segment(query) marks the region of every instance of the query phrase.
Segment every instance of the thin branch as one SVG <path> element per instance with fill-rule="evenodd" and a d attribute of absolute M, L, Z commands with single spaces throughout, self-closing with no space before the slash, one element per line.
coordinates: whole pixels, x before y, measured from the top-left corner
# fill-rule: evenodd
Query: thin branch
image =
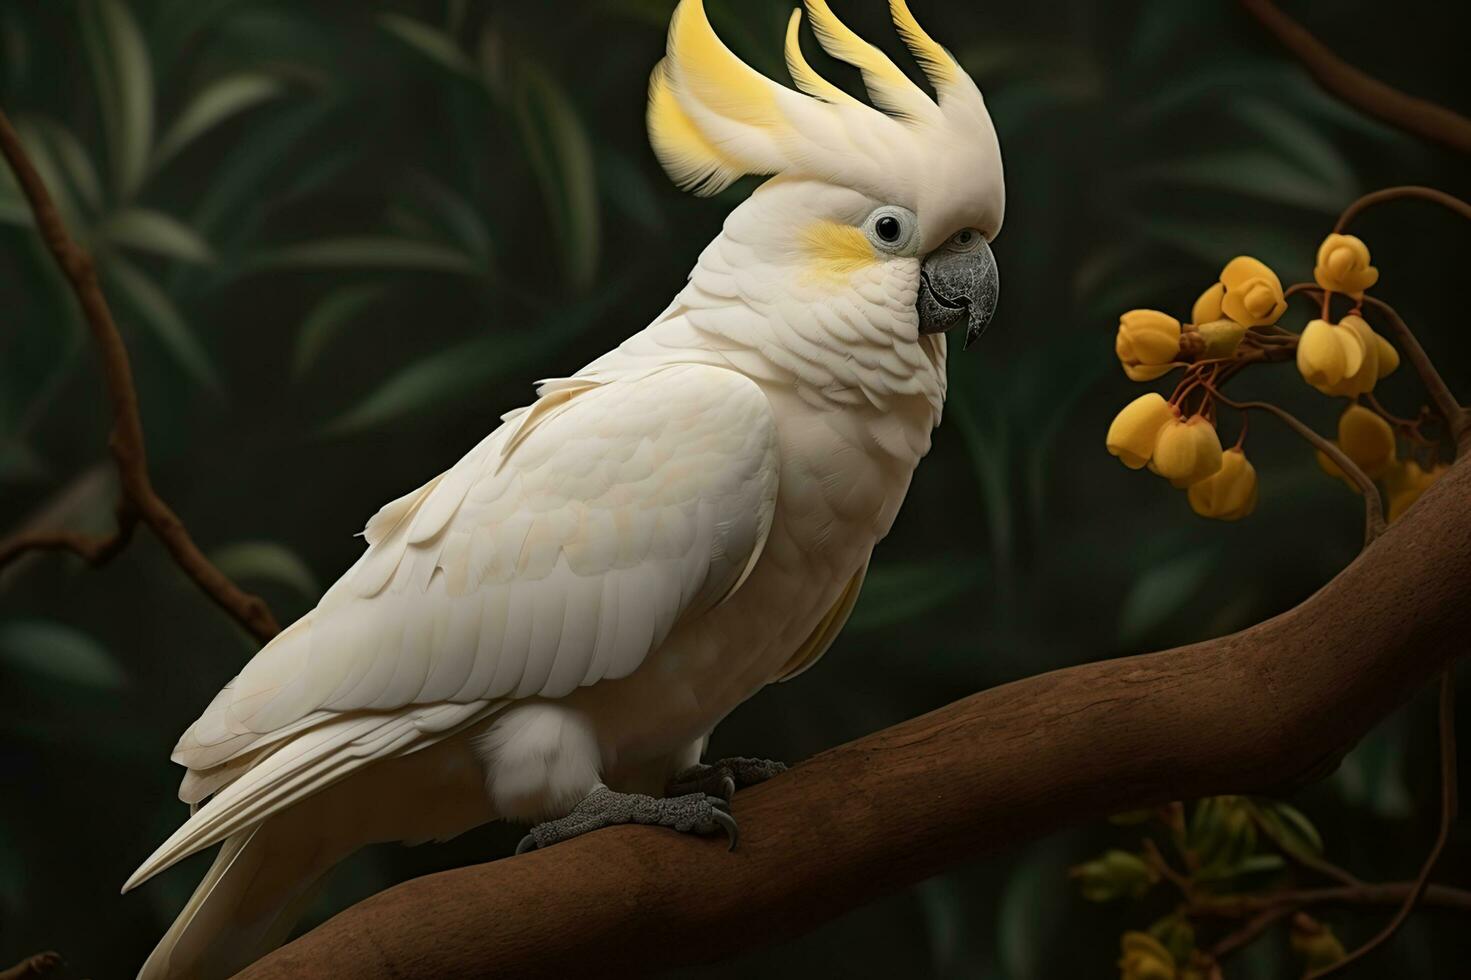
<path fill-rule="evenodd" d="M 1392 332 L 1406 356 L 1421 378 L 1436 409 L 1446 421 L 1459 454 L 1471 447 L 1471 412 L 1463 408 L 1433 364 L 1411 329 L 1392 307 L 1380 300 L 1366 295 L 1364 303 L 1379 312 L 1387 319 Z"/>
<path fill-rule="evenodd" d="M 1366 547 L 1382 534 L 1386 527 L 1381 497 L 1376 484 L 1338 446 L 1326 439 L 1286 410 L 1268 402 L 1236 402 L 1217 391 L 1212 392 L 1214 398 L 1237 410 L 1261 410 L 1276 416 L 1317 449 L 1329 457 L 1338 468 L 1352 479 L 1364 497 L 1365 505 L 1365 542 Z"/>
<path fill-rule="evenodd" d="M 1241 0 L 1242 6 L 1292 54 L 1326 90 L 1350 105 L 1412 135 L 1438 143 L 1463 153 L 1471 154 L 1471 120 L 1433 102 L 1413 96 L 1390 86 L 1347 63 L 1269 0 Z"/>
<path fill-rule="evenodd" d="M 1427 200 L 1440 205 L 1471 221 L 1471 204 L 1459 198 L 1434 188 L 1414 185 L 1406 185 L 1386 188 L 1364 195 L 1348 206 L 1337 221 L 1334 232 L 1343 233 L 1350 223 L 1366 210 L 1380 204 L 1396 200 L 1413 199 Z"/>
<path fill-rule="evenodd" d="M 1150 655 L 1096 661 L 996 687 L 822 754 L 734 798 L 742 847 L 729 854 L 721 843 L 636 825 L 605 829 L 526 855 L 417 878 L 372 896 L 244 970 L 241 980 L 311 976 L 573 976 L 589 972 L 642 975 L 703 963 L 801 934 L 849 910 L 975 857 L 1116 813 L 1225 793 L 1277 792 L 1368 731 L 1463 651 L 1471 620 L 1464 584 L 1471 580 L 1471 458 L 1454 464 L 1370 549 L 1301 605 L 1241 633 Z"/>
<path fill-rule="evenodd" d="M 1264 909 L 1256 914 L 1244 925 L 1226 936 L 1211 949 L 1210 956 L 1217 961 L 1223 959 L 1231 953 L 1248 945 L 1275 924 L 1293 913 L 1293 907 L 1283 905 Z"/>
<path fill-rule="evenodd" d="M 1403 881 L 1386 883 L 1363 883 L 1353 886 L 1337 886 L 1309 889 L 1285 890 L 1262 895 L 1227 896 L 1199 902 L 1188 909 L 1192 916 L 1238 918 L 1270 908 L 1286 905 L 1294 909 L 1316 907 L 1359 908 L 1385 906 L 1402 906 L 1419 882 Z M 1471 913 L 1471 891 L 1447 886 L 1431 884 L 1426 887 L 1419 903 L 1421 907 Z"/>
<path fill-rule="evenodd" d="M 30 980 L 34 978 L 41 977 L 54 970 L 61 965 L 62 959 L 59 954 L 53 951 L 49 951 L 36 954 L 5 970 L 0 970 L 0 980 Z"/>
<path fill-rule="evenodd" d="M 22 534 L 0 542 L 0 568 L 28 552 L 66 550 L 77 554 L 96 566 L 116 556 L 130 540 L 134 524 L 140 522 L 151 528 L 176 563 L 208 597 L 264 643 L 280 630 L 265 601 L 240 589 L 199 550 L 180 519 L 155 491 L 151 483 L 137 394 L 128 353 L 101 289 L 92 256 L 72 240 L 53 201 L 7 116 L 0 110 L 0 149 L 30 205 L 37 229 L 76 296 L 101 359 L 107 397 L 114 422 L 108 444 L 120 478 L 119 529 L 110 537 L 94 538 L 62 531 L 47 531 Z"/>
<path fill-rule="evenodd" d="M 1441 771 L 1441 808 L 1439 833 L 1414 883 L 1394 917 L 1379 933 L 1336 964 L 1310 975 L 1308 980 L 1316 980 L 1342 971 L 1391 939 L 1411 914 L 1428 887 L 1428 880 L 1446 845 L 1458 811 L 1457 761 L 1455 733 L 1453 668 L 1449 665 L 1442 671 L 1439 701 L 1439 724 Z"/>

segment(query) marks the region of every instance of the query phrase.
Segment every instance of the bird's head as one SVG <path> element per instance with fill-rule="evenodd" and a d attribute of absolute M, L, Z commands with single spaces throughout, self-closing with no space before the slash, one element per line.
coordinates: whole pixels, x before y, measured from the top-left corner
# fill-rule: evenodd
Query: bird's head
<path fill-rule="evenodd" d="M 887 57 L 840 22 L 825 0 L 805 0 L 816 36 L 828 53 L 860 69 L 872 107 L 825 80 L 809 65 L 800 48 L 801 9 L 793 12 L 786 40 L 786 61 L 797 89 L 776 83 L 743 63 L 715 35 L 700 0 L 682 0 L 670 25 L 667 54 L 652 74 L 648 115 L 651 143 L 661 163 L 676 183 L 699 194 L 714 194 L 746 174 L 775 174 L 727 219 L 726 236 L 749 248 L 765 270 L 785 270 L 802 298 L 815 300 L 828 293 L 857 290 L 905 298 L 908 329 L 926 335 L 963 325 L 967 345 L 985 328 L 995 308 L 999 279 L 989 243 L 1000 230 L 1004 209 L 1004 180 L 997 136 L 977 86 L 952 56 L 920 27 L 904 0 L 889 0 L 893 20 L 937 94 L 933 99 Z"/>

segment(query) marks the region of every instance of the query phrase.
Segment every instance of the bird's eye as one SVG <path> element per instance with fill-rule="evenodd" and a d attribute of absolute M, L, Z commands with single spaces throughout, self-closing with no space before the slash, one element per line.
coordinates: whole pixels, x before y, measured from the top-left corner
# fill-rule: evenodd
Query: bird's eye
<path fill-rule="evenodd" d="M 952 236 L 947 243 L 947 247 L 953 251 L 965 253 L 977 249 L 984 240 L 982 233 L 972 228 L 967 228 L 959 231 Z"/>
<path fill-rule="evenodd" d="M 918 221 L 913 212 L 899 206 L 884 206 L 875 210 L 865 221 L 863 229 L 870 242 L 879 250 L 890 254 L 903 255 L 912 254 L 918 237 Z"/>

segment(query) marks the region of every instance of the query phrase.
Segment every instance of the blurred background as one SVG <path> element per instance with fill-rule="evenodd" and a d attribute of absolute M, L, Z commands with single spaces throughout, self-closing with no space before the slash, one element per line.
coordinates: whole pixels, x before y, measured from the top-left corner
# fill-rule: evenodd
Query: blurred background
<path fill-rule="evenodd" d="M 0 97 L 77 236 L 92 249 L 133 356 L 156 484 L 214 560 L 291 621 L 359 554 L 358 532 L 377 507 L 445 468 L 532 394 L 533 379 L 569 374 L 659 313 L 749 181 L 709 201 L 678 194 L 645 143 L 644 92 L 674 0 L 520 3 L 425 0 L 3 0 L 0 4 Z M 1401 135 L 1335 102 L 1228 0 L 989 0 L 977 3 L 914 2 L 921 20 L 969 69 L 987 95 L 1007 159 L 1009 214 L 995 249 L 1005 282 L 998 319 L 975 350 L 951 358 L 947 416 L 890 539 L 880 546 L 854 618 L 821 668 L 756 697 L 718 729 L 711 752 L 798 759 L 984 688 L 1045 670 L 1227 634 L 1297 604 L 1356 554 L 1361 502 L 1320 473 L 1306 447 L 1264 418 L 1249 439 L 1263 485 L 1258 513 L 1236 526 L 1201 521 L 1163 480 L 1125 470 L 1102 447 L 1109 418 L 1139 390 L 1124 379 L 1111 350 L 1118 313 L 1144 304 L 1187 317 L 1191 301 L 1233 254 L 1252 252 L 1292 281 L 1310 278 L 1315 249 L 1340 209 L 1365 189 L 1410 182 L 1469 192 L 1466 161 Z M 253 642 L 198 594 L 146 532 L 102 572 L 55 555 L 25 559 L 0 578 L 0 966 L 47 947 L 63 951 L 75 976 L 131 976 L 210 860 L 201 855 L 124 898 L 120 882 L 186 815 L 167 756 L 177 736 L 253 651 Z M 1100 824 L 1011 847 L 844 917 L 801 939 L 698 972 L 713 976 L 1103 977 L 1115 974 L 1119 932 L 1150 920 L 1136 907 L 1084 903 L 1065 870 L 1122 838 Z M 116 489 L 104 445 L 109 424 L 94 349 L 7 173 L 0 180 L 0 532 L 38 525 L 107 530 Z M 1320 827 L 1332 857 L 1369 879 L 1411 878 L 1435 832 L 1433 698 L 1421 697 L 1368 735 L 1332 777 L 1292 798 Z M 1383 274 L 1378 294 L 1401 310 L 1459 393 L 1471 394 L 1463 300 L 1467 230 L 1425 205 L 1374 211 L 1357 225 Z M 1438 0 L 1322 0 L 1288 7 L 1339 53 L 1399 86 L 1465 112 L 1464 32 Z M 520 831 L 492 827 L 443 846 L 375 848 L 339 869 L 311 921 L 410 875 L 509 854 Z M 1362 975 L 1453 976 L 1471 951 L 1466 928 L 1445 913 L 1420 912 Z M 716 30 L 752 65 L 777 78 L 790 0 L 708 0 Z M 1314 395 L 1288 365 L 1249 372 L 1232 390 L 1277 399 L 1330 434 L 1341 406 Z M 1292 977 L 1297 970 L 1279 933 L 1234 962 L 1231 977 Z M 898 54 L 879 0 L 834 5 L 864 35 Z M 1378 389 L 1389 407 L 1411 415 L 1422 396 L 1405 368 Z M 1389 911 L 1327 916 L 1350 946 L 1378 929 Z M 1471 857 L 1459 832 L 1437 878 L 1466 881 Z M 808 37 L 807 53 L 830 77 L 855 90 L 857 73 L 824 60 Z"/>

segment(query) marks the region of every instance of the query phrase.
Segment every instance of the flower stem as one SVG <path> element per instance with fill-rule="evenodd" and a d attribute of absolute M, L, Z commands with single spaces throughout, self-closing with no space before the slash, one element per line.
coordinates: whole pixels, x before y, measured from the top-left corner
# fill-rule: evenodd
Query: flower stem
<path fill-rule="evenodd" d="M 1211 393 L 1220 402 L 1241 411 L 1260 410 L 1274 415 L 1334 462 L 1358 486 L 1365 499 L 1365 547 L 1371 544 L 1386 528 L 1381 497 L 1375 483 L 1342 450 L 1284 409 L 1268 402 L 1235 402 L 1212 387 Z"/>
<path fill-rule="evenodd" d="M 1437 410 L 1446 421 L 1459 455 L 1471 447 L 1471 414 L 1458 401 L 1407 324 L 1391 306 L 1375 298 L 1365 296 L 1365 302 L 1384 316 L 1401 347 L 1421 378 Z"/>
<path fill-rule="evenodd" d="M 1454 196 L 1430 187 L 1407 185 L 1387 188 L 1364 195 L 1354 202 L 1343 212 L 1334 228 L 1335 233 L 1342 233 L 1347 226 L 1364 211 L 1379 204 L 1397 200 L 1416 199 L 1431 201 L 1457 213 L 1462 217 L 1471 220 L 1471 204 Z"/>

